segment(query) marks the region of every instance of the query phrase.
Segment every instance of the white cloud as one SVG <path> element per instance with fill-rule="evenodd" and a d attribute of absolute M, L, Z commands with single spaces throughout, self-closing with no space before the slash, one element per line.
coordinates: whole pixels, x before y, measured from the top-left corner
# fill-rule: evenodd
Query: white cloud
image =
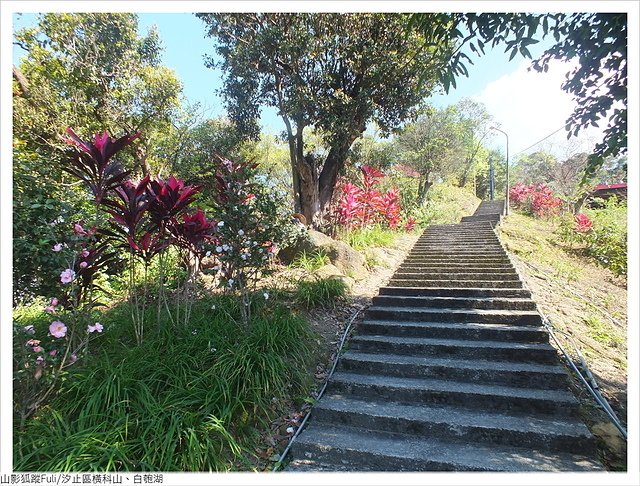
<path fill-rule="evenodd" d="M 576 64 L 557 61 L 550 63 L 548 73 L 539 73 L 528 69 L 530 62 L 522 61 L 515 71 L 489 83 L 474 99 L 483 103 L 499 125 L 509 136 L 510 154 L 514 155 L 542 139 L 563 126 L 575 107 L 571 95 L 561 90 L 561 86 L 567 74 Z M 591 128 L 581 133 L 578 137 L 567 141 L 567 133 L 563 128 L 556 134 L 525 152 L 543 150 L 549 151 L 560 157 L 565 157 L 579 151 L 590 151 L 600 139 L 603 127 Z M 504 147 L 504 139 L 494 137 L 493 146 Z"/>

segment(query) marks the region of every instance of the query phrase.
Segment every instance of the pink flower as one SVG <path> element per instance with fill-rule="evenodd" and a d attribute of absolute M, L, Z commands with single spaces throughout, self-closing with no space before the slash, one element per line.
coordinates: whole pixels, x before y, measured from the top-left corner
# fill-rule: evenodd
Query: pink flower
<path fill-rule="evenodd" d="M 36 359 L 36 365 L 42 365 L 44 362 L 44 358 L 42 356 L 38 356 Z"/>
<path fill-rule="evenodd" d="M 55 307 L 53 306 L 48 306 L 45 308 L 45 312 L 50 313 L 56 312 L 55 311 Z"/>
<path fill-rule="evenodd" d="M 59 304 L 59 300 L 55 297 L 51 299 L 50 305 L 55 307 L 56 306 Z"/>
<path fill-rule="evenodd" d="M 48 354 L 53 357 L 56 356 L 56 355 L 58 351 L 55 349 L 51 351 Z"/>
<path fill-rule="evenodd" d="M 59 321 L 53 321 L 49 327 L 49 331 L 52 336 L 56 338 L 61 338 L 65 336 L 67 331 L 67 327 L 66 326 L 63 322 Z"/>
<path fill-rule="evenodd" d="M 98 322 L 97 322 L 93 325 L 88 325 L 87 330 L 88 333 L 91 333 L 96 332 L 101 333 L 103 330 L 103 325 Z"/>
<path fill-rule="evenodd" d="M 71 354 L 70 358 L 69 359 L 69 364 L 72 364 L 76 362 L 77 360 L 77 356 L 75 354 Z"/>
<path fill-rule="evenodd" d="M 85 261 L 81 262 L 80 261 L 79 267 L 84 269 L 85 268 L 88 266 L 88 263 Z"/>
<path fill-rule="evenodd" d="M 90 252 L 87 250 L 85 249 L 81 251 L 80 256 L 83 258 L 87 258 L 89 256 Z"/>
<path fill-rule="evenodd" d="M 75 272 L 71 269 L 65 269 L 60 275 L 60 279 L 63 284 L 69 283 L 72 282 L 75 276 Z"/>
<path fill-rule="evenodd" d="M 44 351 L 42 347 L 40 346 L 34 346 L 33 348 L 33 352 L 38 353 L 39 353 Z"/>
<path fill-rule="evenodd" d="M 74 228 L 74 232 L 79 235 L 86 235 L 87 233 L 85 229 L 83 228 L 81 224 L 77 223 L 75 223 L 73 227 Z"/>
<path fill-rule="evenodd" d="M 26 342 L 27 347 L 28 346 L 35 346 L 39 345 L 40 341 L 41 340 L 35 340 L 31 339 Z"/>
<path fill-rule="evenodd" d="M 52 251 L 56 252 L 60 252 L 63 248 L 63 244 L 62 243 L 58 243 L 53 246 Z"/>

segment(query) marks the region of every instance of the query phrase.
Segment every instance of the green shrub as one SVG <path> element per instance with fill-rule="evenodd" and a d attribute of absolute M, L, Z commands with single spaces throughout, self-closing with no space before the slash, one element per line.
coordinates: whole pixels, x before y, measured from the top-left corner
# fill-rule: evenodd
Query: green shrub
<path fill-rule="evenodd" d="M 559 235 L 564 241 L 582 246 L 586 254 L 590 256 L 617 275 L 626 275 L 627 271 L 627 207 L 625 202 L 618 202 L 615 198 L 610 198 L 602 208 L 596 209 L 585 209 L 584 213 L 593 222 L 590 231 L 576 231 L 576 224 L 572 216 L 565 216 L 560 222 Z"/>
<path fill-rule="evenodd" d="M 296 293 L 296 300 L 308 308 L 323 306 L 331 306 L 335 305 L 336 300 L 344 298 L 347 292 L 347 286 L 340 278 L 326 278 L 299 282 Z"/>

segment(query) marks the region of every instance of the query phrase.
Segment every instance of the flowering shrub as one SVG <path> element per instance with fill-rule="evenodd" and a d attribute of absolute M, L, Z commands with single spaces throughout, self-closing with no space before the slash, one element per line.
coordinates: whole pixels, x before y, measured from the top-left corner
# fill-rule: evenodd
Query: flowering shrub
<path fill-rule="evenodd" d="M 383 172 L 364 164 L 360 169 L 362 176 L 362 187 L 346 181 L 340 188 L 340 195 L 334 213 L 337 223 L 348 230 L 376 225 L 382 225 L 394 229 L 399 226 L 401 218 L 401 208 L 399 202 L 399 191 L 394 188 L 383 194 L 375 188 L 385 175 Z M 415 223 L 415 219 L 413 224 L 409 225 L 411 229 Z"/>
<path fill-rule="evenodd" d="M 627 271 L 627 209 L 625 203 L 619 203 L 612 197 L 602 209 L 587 209 L 588 215 L 582 213 L 570 218 L 565 218 L 561 221 L 558 233 L 563 240 L 573 245 L 578 244 L 580 249 L 587 255 L 595 259 L 598 263 L 607 268 L 617 275 L 625 275 Z"/>
<path fill-rule="evenodd" d="M 207 247 L 217 262 L 209 269 L 220 278 L 220 284 L 232 291 L 237 290 L 243 299 L 242 317 L 247 326 L 250 322 L 251 301 L 258 278 L 269 272 L 269 268 L 280 247 L 286 246 L 300 236 L 301 228 L 293 224 L 287 209 L 289 205 L 284 194 L 279 194 L 257 180 L 256 164 L 249 162 L 234 162 L 217 155 L 215 162 L 215 183 L 212 195 L 214 204 L 211 210 L 217 223 L 214 225 L 213 238 Z"/>
<path fill-rule="evenodd" d="M 510 189 L 509 194 L 510 201 L 513 206 L 522 210 L 529 214 L 543 218 L 558 214 L 562 205 L 562 201 L 558 198 L 554 196 L 552 190 L 544 184 L 537 184 L 526 185 L 519 183 Z"/>

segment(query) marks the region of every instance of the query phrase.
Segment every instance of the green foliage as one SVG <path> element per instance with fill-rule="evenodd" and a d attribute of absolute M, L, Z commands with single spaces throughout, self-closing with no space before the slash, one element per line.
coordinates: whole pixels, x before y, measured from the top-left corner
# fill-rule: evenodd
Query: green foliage
<path fill-rule="evenodd" d="M 390 247 L 393 243 L 398 233 L 395 231 L 383 228 L 377 225 L 360 229 L 355 229 L 344 234 L 342 238 L 353 248 L 357 250 L 364 250 L 373 247 Z"/>
<path fill-rule="evenodd" d="M 578 244 L 590 256 L 617 275 L 626 276 L 627 272 L 627 207 L 625 202 L 619 202 L 614 198 L 610 198 L 601 209 L 585 209 L 584 213 L 589 217 L 593 224 L 591 231 L 581 232 L 576 230 L 576 224 L 573 216 L 567 215 L 562 219 L 558 232 L 563 240 L 572 244 Z"/>
<path fill-rule="evenodd" d="M 113 311 L 104 317 L 110 331 L 93 354 L 97 359 L 88 360 L 73 370 L 57 398 L 39 412 L 15 437 L 14 466 L 15 470 L 52 471 L 224 471 L 234 469 L 242 452 L 253 450 L 249 427 L 273 419 L 277 412 L 276 401 L 305 392 L 310 384 L 305 370 L 313 353 L 311 331 L 305 321 L 277 305 L 261 308 L 250 333 L 228 313 L 229 297 L 202 300 L 195 306 L 189 328 L 152 335 L 140 346 L 134 348 L 122 347 L 117 328 L 129 329 L 128 322 L 117 318 L 127 314 L 126 310 Z"/>
<path fill-rule="evenodd" d="M 404 14 L 356 13 L 351 14 L 329 13 L 250 13 L 228 14 L 200 13 L 198 17 L 204 21 L 208 29 L 207 35 L 215 39 L 217 53 L 223 58 L 221 63 L 210 57 L 207 64 L 211 67 L 221 67 L 225 74 L 223 93 L 230 118 L 250 137 L 257 138 L 259 103 L 275 107 L 287 127 L 287 140 L 290 149 L 294 192 L 297 204 L 309 223 L 316 224 L 318 213 L 326 210 L 331 200 L 338 176 L 346 164 L 348 152 L 354 140 L 362 134 L 370 121 L 374 121 L 386 134 L 415 113 L 415 108 L 436 86 L 436 79 L 430 75 L 418 82 L 421 75 L 445 61 L 432 55 L 434 48 L 424 48 L 419 35 L 406 33 L 404 26 L 408 17 Z M 328 151 L 321 157 L 305 149 L 305 128 L 311 128 L 322 136 Z"/>
<path fill-rule="evenodd" d="M 320 248 L 309 254 L 305 251 L 298 255 L 291 264 L 292 267 L 302 268 L 303 269 L 310 273 L 315 271 L 324 266 L 330 263 L 330 261 L 325 251 Z"/>
<path fill-rule="evenodd" d="M 499 13 L 427 13 L 413 14 L 408 27 L 424 35 L 426 43 L 437 46 L 436 54 L 445 58 L 448 64 L 438 73 L 447 91 L 456 86 L 455 80 L 459 75 L 469 76 L 465 63 L 472 63 L 468 48 L 479 56 L 485 53 L 485 45 L 505 45 L 505 53 L 510 52 L 509 61 L 519 54 L 527 58 L 532 58 L 527 46 L 537 43 L 548 35 L 553 35 L 556 43 L 532 63 L 535 70 L 547 72 L 550 61 L 557 59 L 565 61 L 577 58 L 580 65 L 570 73 L 561 87 L 575 98 L 576 107 L 567 121 L 568 137 L 577 135 L 580 130 L 606 121 L 603 140 L 596 145 L 594 153 L 589 158 L 584 181 L 595 173 L 606 157 L 626 154 L 627 135 L 627 13 L 578 12 L 574 13 L 515 13 L 511 14 Z M 451 45 L 457 46 L 455 51 L 451 51 Z"/>
<path fill-rule="evenodd" d="M 335 306 L 337 300 L 345 297 L 348 289 L 346 284 L 339 278 L 331 278 L 325 278 L 299 282 L 296 291 L 296 300 L 301 304 L 309 308 L 321 306 L 325 307 L 330 306 Z"/>
<path fill-rule="evenodd" d="M 602 344 L 609 347 L 617 347 L 624 342 L 623 341 L 614 328 L 604 322 L 596 315 L 590 314 L 584 320 L 588 327 L 590 337 Z"/>
<path fill-rule="evenodd" d="M 462 216 L 472 215 L 479 203 L 479 199 L 466 189 L 457 187 L 444 183 L 440 184 L 434 184 L 429 193 L 427 202 L 424 206 L 412 209 L 412 213 L 416 219 L 419 227 L 423 228 L 429 225 L 438 224 L 451 224 L 458 223 Z"/>

